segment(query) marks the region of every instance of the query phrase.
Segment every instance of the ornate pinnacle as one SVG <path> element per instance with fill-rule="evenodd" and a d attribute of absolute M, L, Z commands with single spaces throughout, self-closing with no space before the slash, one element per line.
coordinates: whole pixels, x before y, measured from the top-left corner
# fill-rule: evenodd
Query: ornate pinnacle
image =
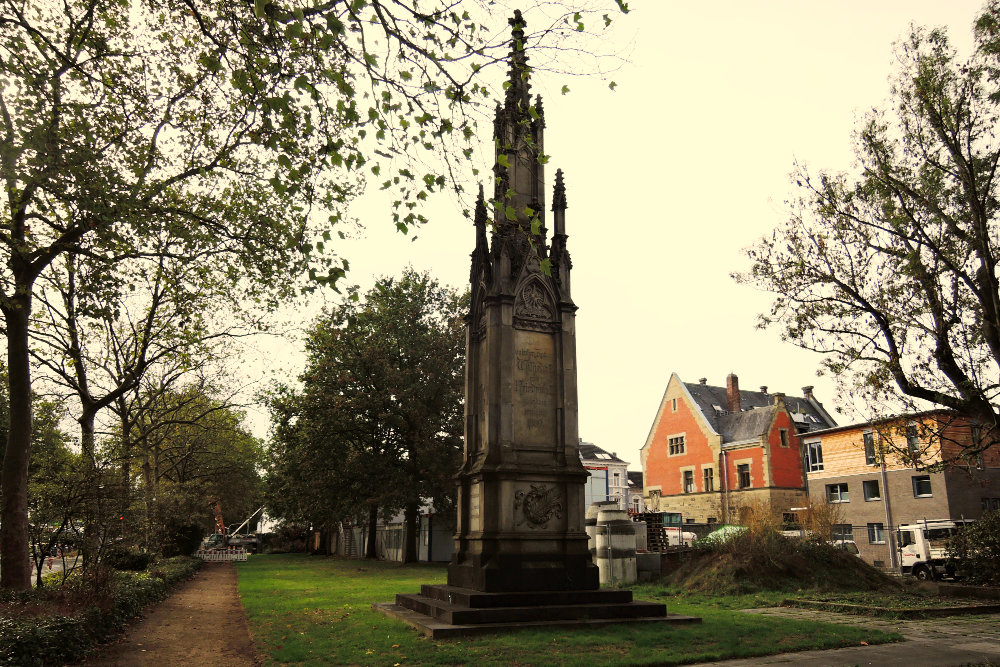
<path fill-rule="evenodd" d="M 482 183 L 480 183 L 475 212 L 474 223 L 477 227 L 485 227 L 488 214 L 484 196 L 484 189 Z"/>
<path fill-rule="evenodd" d="M 512 28 L 511 53 L 511 68 L 509 74 L 510 79 L 505 98 L 505 107 L 512 108 L 520 102 L 525 113 L 530 99 L 528 92 L 530 87 L 527 82 L 529 70 L 525 48 L 525 41 L 524 29 L 526 24 L 519 9 L 515 11 L 514 16 L 508 21 Z"/>
<path fill-rule="evenodd" d="M 565 186 L 563 178 L 563 173 L 561 169 L 557 169 L 555 176 L 555 181 L 552 202 L 552 211 L 565 211 L 567 207 Z"/>

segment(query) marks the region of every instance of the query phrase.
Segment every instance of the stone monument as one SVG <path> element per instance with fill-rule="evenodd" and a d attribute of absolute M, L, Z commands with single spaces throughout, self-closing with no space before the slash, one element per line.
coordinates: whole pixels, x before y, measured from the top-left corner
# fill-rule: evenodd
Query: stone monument
<path fill-rule="evenodd" d="M 557 170 L 552 198 L 553 234 L 550 242 L 544 221 L 545 193 L 543 146 L 545 118 L 540 97 L 531 102 L 523 19 L 518 11 L 513 18 L 511 65 L 504 103 L 497 106 L 494 124 L 495 154 L 492 226 L 481 187 L 475 213 L 475 248 L 471 256 L 471 304 L 467 322 L 467 341 L 464 462 L 458 473 L 458 511 L 455 547 L 445 586 L 423 586 L 420 595 L 397 595 L 396 604 L 375 605 L 437 637 L 528 625 L 570 625 L 631 620 L 668 620 L 665 605 L 632 601 L 631 590 L 599 590 L 599 572 L 591 557 L 584 525 L 586 472 L 579 457 L 575 313 L 570 287 L 571 264 L 565 227 L 566 193 L 562 172 Z"/>

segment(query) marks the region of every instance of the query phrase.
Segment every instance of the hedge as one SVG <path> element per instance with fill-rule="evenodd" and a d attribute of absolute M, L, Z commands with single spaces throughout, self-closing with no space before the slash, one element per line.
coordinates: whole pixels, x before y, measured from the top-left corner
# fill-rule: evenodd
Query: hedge
<path fill-rule="evenodd" d="M 43 665 L 60 664 L 81 659 L 98 644 L 121 632 L 130 620 L 139 615 L 144 605 L 164 599 L 175 584 L 192 576 L 203 563 L 199 558 L 176 557 L 155 564 L 146 572 L 114 572 L 110 574 L 109 586 L 103 587 L 104 595 L 101 603 L 90 605 L 71 615 L 48 615 L 40 617 L 24 617 L 0 616 L 0 665 Z M 53 592 L 43 590 L 20 594 L 17 602 L 33 602 L 43 604 Z M 80 581 L 71 579 L 67 584 L 68 589 L 81 586 Z"/>

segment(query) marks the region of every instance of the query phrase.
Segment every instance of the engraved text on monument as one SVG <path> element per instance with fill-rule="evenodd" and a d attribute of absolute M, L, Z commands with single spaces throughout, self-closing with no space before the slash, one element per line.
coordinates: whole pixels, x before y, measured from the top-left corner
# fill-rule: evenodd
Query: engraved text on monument
<path fill-rule="evenodd" d="M 555 446 L 557 394 L 554 336 L 547 333 L 519 330 L 514 331 L 513 408 L 514 441 L 517 445 L 535 448 L 548 448 Z"/>

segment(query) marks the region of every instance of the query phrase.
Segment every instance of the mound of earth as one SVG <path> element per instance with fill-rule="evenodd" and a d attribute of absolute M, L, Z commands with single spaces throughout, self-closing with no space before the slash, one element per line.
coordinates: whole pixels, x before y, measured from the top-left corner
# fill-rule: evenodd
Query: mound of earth
<path fill-rule="evenodd" d="M 688 590 L 716 594 L 737 594 L 764 591 L 794 591 L 804 589 L 823 591 L 870 591 L 899 589 L 900 583 L 855 556 L 825 544 L 784 538 L 777 541 L 768 540 L 766 545 L 756 543 L 752 538 L 740 536 L 710 549 L 697 549 L 683 555 L 678 568 L 664 577 L 664 581 Z"/>

